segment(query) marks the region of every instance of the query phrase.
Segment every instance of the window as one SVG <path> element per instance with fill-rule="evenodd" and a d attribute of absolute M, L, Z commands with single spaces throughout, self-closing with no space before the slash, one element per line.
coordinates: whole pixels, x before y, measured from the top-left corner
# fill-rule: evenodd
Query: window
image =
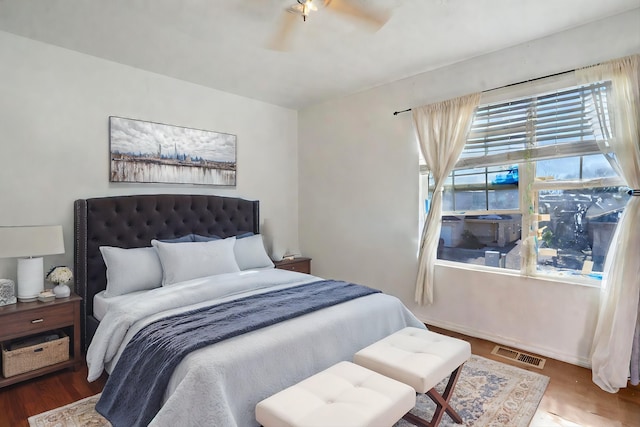
<path fill-rule="evenodd" d="M 600 146 L 606 147 L 609 125 L 595 109 L 605 111 L 609 82 L 602 82 L 592 85 L 572 87 L 509 101 L 481 105 L 476 111 L 464 150 L 444 187 L 442 226 L 438 259 L 517 270 L 524 274 L 585 277 L 592 279 L 600 279 L 605 257 L 616 224 L 629 197 Z M 423 214 L 428 211 L 430 196 L 434 189 L 433 179 L 422 160 L 420 193 L 424 201 Z"/>

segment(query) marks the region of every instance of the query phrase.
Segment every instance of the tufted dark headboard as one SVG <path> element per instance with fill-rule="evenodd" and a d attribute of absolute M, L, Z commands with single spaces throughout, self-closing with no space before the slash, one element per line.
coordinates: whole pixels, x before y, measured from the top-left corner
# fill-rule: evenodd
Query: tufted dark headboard
<path fill-rule="evenodd" d="M 81 315 L 83 347 L 87 348 L 99 323 L 93 315 L 93 296 L 106 288 L 106 268 L 99 249 L 100 246 L 112 246 L 124 248 L 149 247 L 152 239 L 164 239 L 178 237 L 188 234 L 217 235 L 224 238 L 249 231 L 259 233 L 259 202 L 235 198 L 210 195 L 194 195 L 165 194 L 161 195 L 140 195 L 108 197 L 76 200 L 74 204 L 74 222 L 75 228 L 74 251 L 75 292 L 83 298 Z"/>

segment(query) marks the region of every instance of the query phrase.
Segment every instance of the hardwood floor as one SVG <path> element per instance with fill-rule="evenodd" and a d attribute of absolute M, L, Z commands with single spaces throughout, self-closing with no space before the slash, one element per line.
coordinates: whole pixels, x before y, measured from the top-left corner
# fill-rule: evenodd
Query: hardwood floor
<path fill-rule="evenodd" d="M 27 417 L 50 410 L 99 393 L 103 388 L 106 381 L 106 374 L 93 383 L 87 383 L 87 368 L 85 363 L 80 370 L 75 371 L 69 370 L 61 371 L 0 389 L 0 427 L 28 427 Z"/>
<path fill-rule="evenodd" d="M 491 354 L 495 343 L 436 328 L 430 327 L 433 331 L 467 340 L 471 343 L 473 353 L 488 358 L 543 374 L 552 378 L 539 407 L 549 419 L 561 426 L 604 427 L 640 427 L 640 387 L 629 387 L 616 394 L 606 393 L 591 382 L 591 372 L 586 369 L 547 358 L 544 369 L 529 367 Z M 4 388 L 0 390 L 0 427 L 28 427 L 27 417 L 76 401 L 95 394 L 101 391 L 106 380 L 105 376 L 93 383 L 86 382 L 87 370 L 85 366 L 77 371 L 68 370 L 56 373 Z"/>
<path fill-rule="evenodd" d="M 491 354 L 495 343 L 429 326 L 430 330 L 469 341 L 472 347 L 472 353 L 478 355 L 545 375 L 551 378 L 538 409 L 549 415 L 548 418 L 554 420 L 557 424 L 562 426 L 601 427 L 640 427 L 640 387 L 629 386 L 615 394 L 605 392 L 592 382 L 590 370 L 584 368 L 547 358 L 543 369 L 528 366 Z"/>

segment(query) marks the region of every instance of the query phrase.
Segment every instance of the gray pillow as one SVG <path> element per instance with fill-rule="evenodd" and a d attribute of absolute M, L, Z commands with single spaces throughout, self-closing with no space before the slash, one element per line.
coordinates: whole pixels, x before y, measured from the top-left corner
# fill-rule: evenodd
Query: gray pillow
<path fill-rule="evenodd" d="M 206 236 L 196 234 L 192 234 L 193 240 L 191 241 L 200 242 L 205 242 L 215 240 L 219 240 L 223 238 L 221 237 L 216 235 Z M 255 235 L 254 234 L 253 232 L 239 232 L 241 233 L 235 236 L 238 239 L 242 239 L 251 236 Z M 160 240 L 163 241 L 165 240 Z"/>
<path fill-rule="evenodd" d="M 179 282 L 202 277 L 240 271 L 234 255 L 234 245 L 236 238 L 231 238 L 206 242 L 166 243 L 155 240 L 151 241 L 159 256 L 163 272 L 162 285 L 166 286 Z"/>
<path fill-rule="evenodd" d="M 155 249 L 151 247 L 125 249 L 116 247 L 102 246 L 100 248 L 107 269 L 106 271 L 107 283 L 104 297 L 112 297 L 138 291 L 156 288 L 161 286 L 163 274 L 160 260 Z"/>
<path fill-rule="evenodd" d="M 189 234 L 183 236 L 174 238 L 166 239 L 162 239 L 158 240 L 161 242 L 170 243 L 174 243 L 193 242 L 194 240 L 194 234 Z"/>
<path fill-rule="evenodd" d="M 218 236 L 215 235 L 211 236 L 204 236 L 196 234 L 193 234 L 193 241 L 198 242 L 205 242 L 217 240 L 221 240 L 222 238 Z"/>

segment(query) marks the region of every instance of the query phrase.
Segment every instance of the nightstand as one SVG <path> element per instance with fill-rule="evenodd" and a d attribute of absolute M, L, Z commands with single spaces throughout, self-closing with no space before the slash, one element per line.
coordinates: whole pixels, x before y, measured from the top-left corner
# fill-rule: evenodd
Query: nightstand
<path fill-rule="evenodd" d="M 309 274 L 311 273 L 310 262 L 311 264 L 311 258 L 303 257 L 297 257 L 291 260 L 274 261 L 276 268 L 281 269 Z"/>
<path fill-rule="evenodd" d="M 70 349 L 69 354 L 69 360 L 6 378 L 2 377 L 0 369 L 0 388 L 42 375 L 70 367 L 76 369 L 82 364 L 82 358 L 80 344 L 80 303 L 82 298 L 73 293 L 69 297 L 57 299 L 45 303 L 37 301 L 31 302 L 20 302 L 0 307 L 0 342 L 61 329 L 69 336 Z"/>

